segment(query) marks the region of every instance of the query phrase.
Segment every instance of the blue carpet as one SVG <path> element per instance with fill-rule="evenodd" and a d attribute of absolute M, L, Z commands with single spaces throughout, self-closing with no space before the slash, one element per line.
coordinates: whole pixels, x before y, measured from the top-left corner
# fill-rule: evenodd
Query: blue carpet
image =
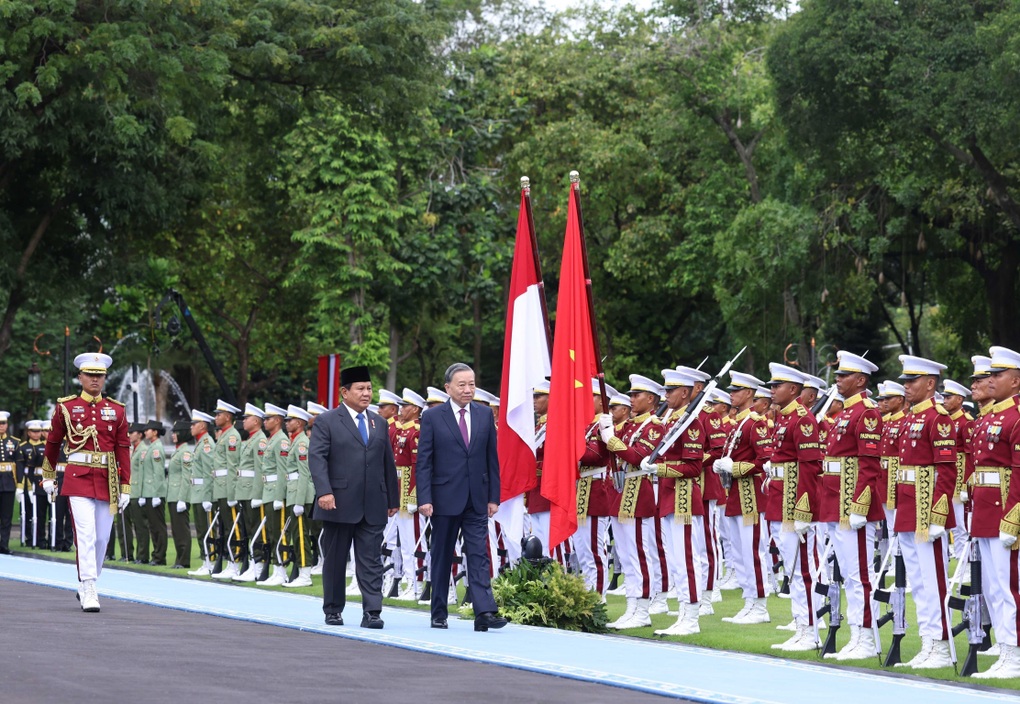
<path fill-rule="evenodd" d="M 351 602 L 343 615 L 348 626 L 336 628 L 324 626 L 320 598 L 202 581 L 172 578 L 107 568 L 98 583 L 100 597 L 106 599 L 104 609 L 116 608 L 107 601 L 112 598 L 384 644 L 407 649 L 629 688 L 646 692 L 707 702 L 799 704 L 858 700 L 872 702 L 894 701 L 898 704 L 968 704 L 974 702 L 1018 702 L 1017 695 L 978 690 L 959 685 L 886 676 L 794 661 L 636 639 L 575 633 L 512 624 L 499 631 L 474 634 L 471 621 L 451 620 L 449 631 L 431 629 L 428 613 L 386 607 L 382 613 L 387 627 L 379 632 L 359 628 L 361 603 Z M 76 590 L 76 571 L 71 564 L 0 555 L 0 578 Z"/>

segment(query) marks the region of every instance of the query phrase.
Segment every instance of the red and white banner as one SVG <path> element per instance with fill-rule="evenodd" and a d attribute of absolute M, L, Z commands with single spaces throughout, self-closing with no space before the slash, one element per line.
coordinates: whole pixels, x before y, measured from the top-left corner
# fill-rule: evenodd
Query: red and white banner
<path fill-rule="evenodd" d="M 329 409 L 337 408 L 341 401 L 340 387 L 341 355 L 335 354 L 318 356 L 318 371 L 317 402 Z"/>

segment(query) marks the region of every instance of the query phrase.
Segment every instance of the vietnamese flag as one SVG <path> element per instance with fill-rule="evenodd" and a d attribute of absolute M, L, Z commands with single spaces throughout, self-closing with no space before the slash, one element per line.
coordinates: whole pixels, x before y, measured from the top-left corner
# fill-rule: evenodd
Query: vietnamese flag
<path fill-rule="evenodd" d="M 549 404 L 544 455 L 542 493 L 551 503 L 550 549 L 572 536 L 577 528 L 576 501 L 576 486 L 579 462 L 585 450 L 585 432 L 594 417 L 594 405 L 590 379 L 597 374 L 591 312 L 589 308 L 587 270 L 582 239 L 577 186 L 572 183 L 571 188 L 560 278 L 556 316 Z"/>
<path fill-rule="evenodd" d="M 542 297 L 542 287 L 528 214 L 527 192 L 522 189 L 521 202 L 510 283 L 506 321 L 497 444 L 500 468 L 501 505 L 537 485 L 534 390 L 550 373 L 549 346 Z M 523 532 L 523 499 L 519 502 L 520 518 L 520 532 Z"/>

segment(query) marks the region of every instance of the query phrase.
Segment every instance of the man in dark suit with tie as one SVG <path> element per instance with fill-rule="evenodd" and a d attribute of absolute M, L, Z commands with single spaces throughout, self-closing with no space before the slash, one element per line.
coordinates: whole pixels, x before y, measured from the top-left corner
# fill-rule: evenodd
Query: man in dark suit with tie
<path fill-rule="evenodd" d="M 468 587 L 475 612 L 475 631 L 483 631 L 504 626 L 507 621 L 498 615 L 490 584 L 490 561 L 487 550 L 488 520 L 498 509 L 500 493 L 499 469 L 496 445 L 496 431 L 491 410 L 484 405 L 472 402 L 475 392 L 474 372 L 469 366 L 457 362 L 446 369 L 445 382 L 450 401 L 429 409 L 422 415 L 416 468 L 419 511 L 432 520 L 431 573 L 432 577 L 431 624 L 433 628 L 447 628 L 447 602 L 454 548 L 459 530 L 463 533 L 463 542 L 468 568 Z"/>
<path fill-rule="evenodd" d="M 381 545 L 387 518 L 397 512 L 399 505 L 398 479 L 386 421 L 367 409 L 372 400 L 372 386 L 367 366 L 341 370 L 341 395 L 344 402 L 336 409 L 320 414 L 313 425 L 309 448 L 309 466 L 317 497 L 313 518 L 323 522 L 323 608 L 326 624 L 343 625 L 342 612 L 345 604 L 347 558 L 353 541 L 356 565 L 356 576 L 362 592 L 363 628 L 382 629 L 382 576 Z"/>

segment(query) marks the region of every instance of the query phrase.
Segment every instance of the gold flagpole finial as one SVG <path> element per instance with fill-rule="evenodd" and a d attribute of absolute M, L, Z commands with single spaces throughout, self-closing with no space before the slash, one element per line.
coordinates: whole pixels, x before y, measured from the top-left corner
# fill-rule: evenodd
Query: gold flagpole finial
<path fill-rule="evenodd" d="M 530 189 L 530 180 L 528 176 L 522 176 L 520 179 L 521 189 L 526 190 Z"/>
<path fill-rule="evenodd" d="M 575 170 L 571 170 L 569 174 L 570 182 L 573 184 L 578 184 L 580 179 L 579 172 Z"/>

